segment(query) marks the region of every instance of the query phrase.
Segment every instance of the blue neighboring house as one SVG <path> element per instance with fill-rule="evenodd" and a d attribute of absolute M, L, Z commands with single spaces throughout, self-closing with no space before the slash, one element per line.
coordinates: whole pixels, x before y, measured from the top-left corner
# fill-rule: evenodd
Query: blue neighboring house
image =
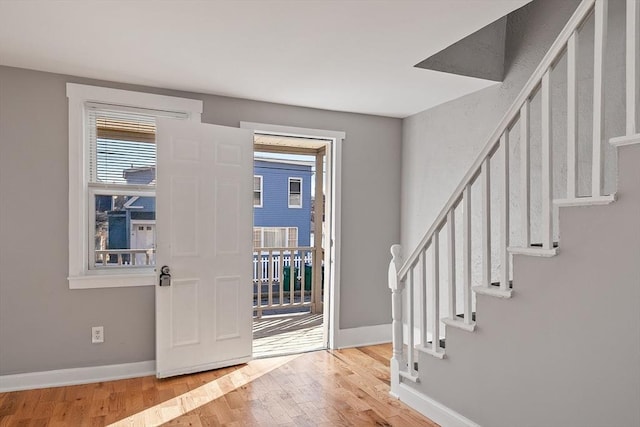
<path fill-rule="evenodd" d="M 311 192 L 312 164 L 308 162 L 301 162 L 276 159 L 256 158 L 254 165 L 254 245 L 266 247 L 281 246 L 310 246 L 311 216 Z"/>
<path fill-rule="evenodd" d="M 105 246 L 110 249 L 128 249 L 132 248 L 143 249 L 155 247 L 155 215 L 156 205 L 155 197 L 126 196 L 115 199 L 111 196 L 98 195 L 96 199 L 96 212 L 106 213 L 107 221 L 108 238 Z M 147 185 L 155 179 L 155 167 L 142 167 L 124 170 L 124 177 L 129 184 Z M 110 255 L 110 262 L 116 262 L 117 258 Z M 130 261 L 129 256 L 125 254 L 125 262 Z"/>
<path fill-rule="evenodd" d="M 132 224 L 143 221 L 146 223 L 150 221 L 155 222 L 155 198 L 151 197 L 141 197 L 135 196 L 127 199 L 121 210 L 114 210 L 108 211 L 108 247 L 111 249 L 128 249 L 132 247 L 131 237 L 136 234 L 137 229 L 130 233 L 126 231 L 132 229 Z M 151 223 L 145 226 L 151 226 Z"/>

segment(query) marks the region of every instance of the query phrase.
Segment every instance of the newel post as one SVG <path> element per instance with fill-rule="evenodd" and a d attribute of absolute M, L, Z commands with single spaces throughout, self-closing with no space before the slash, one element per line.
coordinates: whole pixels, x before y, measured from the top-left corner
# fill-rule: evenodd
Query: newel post
<path fill-rule="evenodd" d="M 392 337 L 393 355 L 391 361 L 391 390 L 390 392 L 393 396 L 398 397 L 400 378 L 400 368 L 403 361 L 403 333 L 402 310 L 402 293 L 404 289 L 404 282 L 398 279 L 398 273 L 402 265 L 401 254 L 401 245 L 396 244 L 391 246 L 392 259 L 389 266 L 388 275 L 388 285 L 392 292 Z"/>

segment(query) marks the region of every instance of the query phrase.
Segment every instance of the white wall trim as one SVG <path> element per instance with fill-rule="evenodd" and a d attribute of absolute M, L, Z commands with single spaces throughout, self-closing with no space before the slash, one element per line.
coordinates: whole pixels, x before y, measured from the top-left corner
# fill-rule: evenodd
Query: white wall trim
<path fill-rule="evenodd" d="M 300 137 L 310 137 L 332 139 L 345 139 L 346 133 L 342 131 L 337 131 L 305 128 L 277 125 L 240 121 L 240 128 L 253 130 L 254 131 L 285 136 Z"/>
<path fill-rule="evenodd" d="M 392 342 L 392 325 L 390 323 L 378 325 L 344 329 L 340 329 L 338 332 L 337 348 L 346 348 L 387 343 Z"/>
<path fill-rule="evenodd" d="M 0 392 L 4 392 L 73 385 L 83 384 L 155 375 L 155 361 L 152 360 L 138 362 L 119 364 L 65 369 L 0 376 Z"/>
<path fill-rule="evenodd" d="M 327 164 L 326 183 L 331 192 L 331 197 L 327 201 L 326 208 L 329 213 L 327 224 L 329 230 L 328 234 L 330 238 L 329 249 L 325 251 L 325 266 L 329 266 L 329 292 L 325 292 L 324 306 L 325 332 L 328 336 L 328 347 L 332 349 L 338 348 L 339 337 L 340 289 L 341 210 L 341 180 L 342 158 L 342 144 L 347 134 L 342 131 L 325 130 L 240 121 L 240 128 L 251 130 L 255 133 L 259 133 L 306 138 L 316 138 L 325 139 L 329 142 L 327 148 Z"/>
<path fill-rule="evenodd" d="M 472 421 L 448 407 L 438 402 L 419 392 L 405 384 L 400 383 L 398 396 L 400 400 L 436 423 L 444 427 L 480 427 L 480 425 Z"/>

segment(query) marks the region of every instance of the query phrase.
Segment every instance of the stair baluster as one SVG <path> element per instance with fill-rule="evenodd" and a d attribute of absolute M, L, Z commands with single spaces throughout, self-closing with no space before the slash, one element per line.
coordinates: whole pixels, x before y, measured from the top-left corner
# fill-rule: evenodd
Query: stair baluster
<path fill-rule="evenodd" d="M 448 253 L 447 257 L 448 267 L 448 279 L 449 301 L 449 319 L 452 321 L 456 321 L 457 312 L 456 305 L 456 273 L 455 228 L 455 213 L 453 208 L 447 213 L 447 231 Z"/>
<path fill-rule="evenodd" d="M 509 221 L 510 198 L 509 173 L 509 134 L 506 130 L 502 135 L 500 142 L 500 162 L 502 165 L 502 175 L 500 179 L 501 191 L 502 197 L 500 222 L 501 220 L 500 241 L 500 259 L 501 263 L 500 268 L 501 272 L 500 287 L 501 291 L 505 292 L 509 292 L 510 259 L 510 254 L 508 251 L 510 234 Z"/>
<path fill-rule="evenodd" d="M 433 294 L 432 305 L 433 309 L 432 330 L 432 340 L 431 351 L 437 355 L 442 353 L 440 347 L 440 304 L 439 297 L 440 289 L 439 246 L 439 230 L 436 230 L 433 236 L 432 245 L 432 284 Z"/>
<path fill-rule="evenodd" d="M 627 9 L 626 20 L 626 136 L 631 136 L 636 135 L 638 131 L 636 123 L 637 93 L 638 47 L 640 36 L 639 24 L 640 16 L 640 5 L 637 0 L 627 0 L 626 5 Z"/>
<path fill-rule="evenodd" d="M 577 98 L 577 51 L 579 38 L 577 31 L 574 31 L 569 39 L 567 47 L 567 199 L 574 199 L 578 197 L 578 191 L 577 187 L 578 177 L 578 160 L 577 156 L 578 142 L 578 121 Z"/>
<path fill-rule="evenodd" d="M 541 208 L 542 212 L 542 249 L 549 250 L 553 249 L 553 152 L 551 144 L 552 142 L 552 126 L 550 88 L 550 79 L 551 67 L 544 74 L 542 79 L 541 96 L 541 125 L 542 129 L 541 140 L 541 150 L 542 154 L 541 165 L 541 198 L 542 204 Z"/>
<path fill-rule="evenodd" d="M 608 0 L 597 0 L 595 4 L 595 20 L 594 53 L 593 98 L 593 127 L 592 182 L 592 196 L 598 197 L 603 195 L 603 169 L 602 142 L 604 138 L 604 99 L 603 95 L 604 85 L 604 57 L 607 35 Z"/>
<path fill-rule="evenodd" d="M 471 184 L 464 187 L 463 200 L 463 287 L 464 309 L 464 323 L 473 330 L 474 323 L 472 319 L 472 293 L 471 289 L 472 285 L 471 247 Z"/>

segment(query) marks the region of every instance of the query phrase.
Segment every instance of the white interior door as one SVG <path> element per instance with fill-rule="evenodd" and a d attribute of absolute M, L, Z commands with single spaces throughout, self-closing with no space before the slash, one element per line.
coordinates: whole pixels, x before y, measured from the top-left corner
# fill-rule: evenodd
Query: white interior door
<path fill-rule="evenodd" d="M 162 266 L 169 266 L 171 277 L 170 286 L 156 286 L 156 368 L 158 378 L 206 370 L 242 363 L 250 360 L 252 351 L 252 231 L 253 135 L 251 131 L 171 119 L 158 119 L 157 124 L 157 197 L 156 204 L 157 258 L 156 269 L 159 274 Z"/>

